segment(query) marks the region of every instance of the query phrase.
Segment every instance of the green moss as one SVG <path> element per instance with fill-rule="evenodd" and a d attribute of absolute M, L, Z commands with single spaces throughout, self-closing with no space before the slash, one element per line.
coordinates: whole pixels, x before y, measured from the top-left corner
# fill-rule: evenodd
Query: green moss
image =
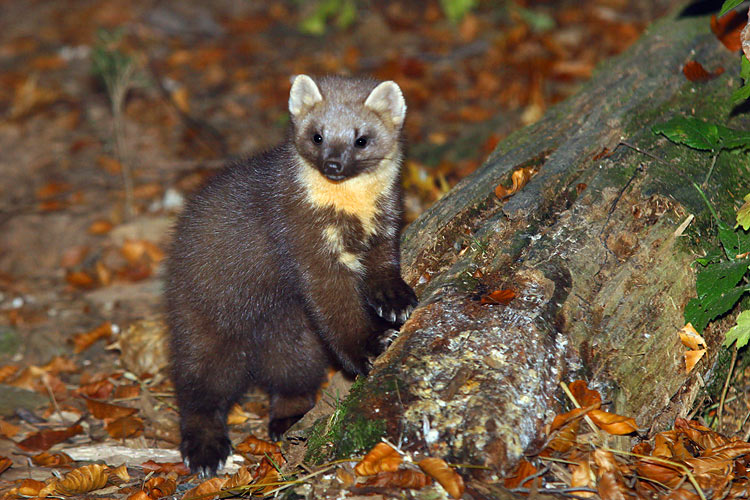
<path fill-rule="evenodd" d="M 318 419 L 309 431 L 305 458 L 305 462 L 315 465 L 327 460 L 332 460 L 350 457 L 355 454 L 369 449 L 377 443 L 386 431 L 386 421 L 382 419 L 373 419 L 362 416 L 350 417 L 350 413 L 360 400 L 363 391 L 364 379 L 360 377 L 355 383 L 346 399 L 338 403 L 333 413 L 330 417 Z"/>

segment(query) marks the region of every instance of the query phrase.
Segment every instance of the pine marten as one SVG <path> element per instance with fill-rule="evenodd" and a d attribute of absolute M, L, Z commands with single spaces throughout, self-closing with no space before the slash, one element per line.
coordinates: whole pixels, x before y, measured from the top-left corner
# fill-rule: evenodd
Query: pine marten
<path fill-rule="evenodd" d="M 273 150 L 230 166 L 211 178 L 187 204 L 177 223 L 166 271 L 166 305 L 171 336 L 172 372 L 180 413 L 181 453 L 191 471 L 213 476 L 232 450 L 226 427 L 227 412 L 251 384 L 263 388 L 270 396 L 269 434 L 275 439 L 312 407 L 330 361 L 354 375 L 366 375 L 369 369 L 368 354 L 375 338 L 389 327 L 402 325 L 418 302 L 415 294 L 400 276 L 399 232 L 402 221 L 402 196 L 400 170 L 405 102 L 398 84 L 367 79 L 297 75 L 293 80 L 289 100 L 291 123 L 288 139 Z"/>

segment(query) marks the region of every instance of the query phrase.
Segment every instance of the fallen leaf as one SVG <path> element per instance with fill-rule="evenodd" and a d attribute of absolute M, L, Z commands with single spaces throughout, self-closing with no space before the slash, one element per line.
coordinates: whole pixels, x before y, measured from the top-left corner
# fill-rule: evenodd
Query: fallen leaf
<path fill-rule="evenodd" d="M 26 497 L 37 497 L 46 485 L 46 483 L 40 481 L 27 478 L 22 481 L 21 485 L 16 488 L 12 489 L 9 493 L 15 494 Z"/>
<path fill-rule="evenodd" d="M 87 407 L 88 409 L 95 418 L 103 420 L 105 419 L 114 420 L 132 415 L 138 411 L 137 409 L 128 407 L 120 406 L 105 402 L 91 399 L 86 399 Z"/>
<path fill-rule="evenodd" d="M 683 73 L 688 80 L 692 82 L 703 82 L 708 81 L 720 75 L 724 72 L 724 68 L 720 67 L 714 72 L 708 72 L 698 61 L 688 61 L 683 67 Z"/>
<path fill-rule="evenodd" d="M 453 498 L 461 498 L 465 489 L 463 478 L 451 468 L 448 465 L 445 461 L 439 458 L 435 458 L 429 457 L 418 462 L 419 467 L 427 474 L 437 481 Z"/>
<path fill-rule="evenodd" d="M 89 492 L 99 489 L 105 486 L 108 478 L 108 466 L 100 464 L 91 464 L 73 470 L 69 472 L 60 480 L 55 483 L 55 491 L 66 496 L 71 496 Z"/>
<path fill-rule="evenodd" d="M 43 452 L 32 457 L 31 458 L 34 464 L 41 467 L 57 467 L 69 465 L 73 462 L 72 458 L 63 452 L 51 453 Z"/>
<path fill-rule="evenodd" d="M 127 470 L 127 466 L 124 464 L 110 470 L 109 473 L 110 477 L 114 476 L 123 481 L 126 482 L 130 480 L 130 476 Z"/>
<path fill-rule="evenodd" d="M 93 288 L 96 284 L 95 280 L 88 274 L 83 271 L 73 271 L 66 274 L 66 281 L 70 284 L 78 288 L 86 289 Z"/>
<path fill-rule="evenodd" d="M 97 341 L 103 338 L 108 338 L 112 333 L 112 327 L 111 322 L 107 321 L 90 331 L 73 335 L 71 341 L 74 346 L 74 353 L 78 354 L 87 349 Z"/>
<path fill-rule="evenodd" d="M 496 290 L 484 296 L 480 299 L 480 303 L 485 304 L 497 304 L 506 305 L 510 303 L 516 296 L 515 292 L 511 289 L 503 289 L 499 290 Z"/>
<path fill-rule="evenodd" d="M 20 367 L 15 365 L 7 365 L 0 367 L 0 383 L 2 383 L 9 379 L 18 372 Z"/>
<path fill-rule="evenodd" d="M 141 435 L 145 427 L 143 420 L 140 418 L 132 416 L 128 416 L 106 423 L 105 428 L 110 436 L 116 439 L 121 439 L 135 437 Z"/>
<path fill-rule="evenodd" d="M 68 439 L 73 436 L 83 433 L 83 428 L 77 424 L 66 429 L 60 430 L 54 430 L 48 429 L 37 432 L 16 444 L 22 449 L 26 451 L 44 451 L 48 449 L 52 446 Z"/>
<path fill-rule="evenodd" d="M 683 328 L 678 331 L 682 344 L 690 349 L 695 350 L 707 347 L 707 345 L 703 337 L 696 331 L 691 323 L 687 323 Z"/>
<path fill-rule="evenodd" d="M 239 404 L 234 404 L 230 410 L 227 419 L 227 425 L 237 425 L 241 424 L 245 422 L 250 418 L 249 414 L 245 412 Z"/>
<path fill-rule="evenodd" d="M 571 487 L 581 487 L 595 489 L 596 487 L 596 478 L 592 470 L 588 459 L 580 460 L 571 465 L 571 479 L 570 481 Z M 593 497 L 595 493 L 588 491 L 577 491 L 575 495 L 585 497 Z"/>
<path fill-rule="evenodd" d="M 368 479 L 364 484 L 368 486 L 379 487 L 395 487 L 411 489 L 420 489 L 432 483 L 432 479 L 422 472 L 411 469 L 402 469 L 390 472 L 380 472 L 376 475 Z"/>
<path fill-rule="evenodd" d="M 206 500 L 213 498 L 221 491 L 222 487 L 227 480 L 226 478 L 221 478 L 215 477 L 201 483 L 197 486 L 189 490 L 183 495 L 182 499 L 185 500 L 197 499 Z"/>
<path fill-rule="evenodd" d="M 116 175 L 121 173 L 122 169 L 122 165 L 117 159 L 105 155 L 101 155 L 97 160 L 98 165 L 112 175 Z"/>
<path fill-rule="evenodd" d="M 167 473 L 174 472 L 180 475 L 188 475 L 191 473 L 183 461 L 177 462 L 172 462 L 158 463 L 150 460 L 141 464 L 141 468 L 147 471 L 152 471 L 158 473 Z"/>
<path fill-rule="evenodd" d="M 1 474 L 11 467 L 12 463 L 12 462 L 9 458 L 2 456 L 0 456 L 0 474 Z"/>
<path fill-rule="evenodd" d="M 222 488 L 227 489 L 232 489 L 252 483 L 253 477 L 248 467 L 240 467 L 237 472 L 230 476 Z"/>
<path fill-rule="evenodd" d="M 705 348 L 700 350 L 693 350 L 684 352 L 685 366 L 685 373 L 690 373 L 699 360 L 706 354 L 707 350 Z"/>
<path fill-rule="evenodd" d="M 0 436 L 8 438 L 12 438 L 20 431 L 20 427 L 0 419 Z"/>
<path fill-rule="evenodd" d="M 537 172 L 536 167 L 523 167 L 514 171 L 511 177 L 512 183 L 512 187 L 509 189 L 499 184 L 495 189 L 495 195 L 502 200 L 514 194 L 524 187 L 528 182 Z"/>
<path fill-rule="evenodd" d="M 246 453 L 254 455 L 264 455 L 267 453 L 272 455 L 280 452 L 279 446 L 274 443 L 262 440 L 252 435 L 248 435 L 242 442 L 235 446 L 235 450 L 242 453 Z"/>
<path fill-rule="evenodd" d="M 113 384 L 108 378 L 81 385 L 74 391 L 77 395 L 92 399 L 93 400 L 105 400 L 112 396 L 113 392 L 115 389 Z M 114 397 L 120 397 L 119 395 Z"/>
<path fill-rule="evenodd" d="M 742 48 L 740 34 L 746 23 L 746 16 L 736 11 L 731 11 L 719 19 L 714 15 L 711 16 L 710 26 L 713 33 L 722 43 L 726 48 L 732 52 L 736 52 Z"/>
<path fill-rule="evenodd" d="M 505 488 L 510 489 L 516 488 L 524 484 L 524 480 L 538 471 L 531 463 L 524 459 L 522 459 L 517 465 L 511 475 L 505 477 L 503 481 Z M 528 486 L 527 483 L 524 487 Z"/>
<path fill-rule="evenodd" d="M 382 471 L 393 471 L 397 470 L 402 460 L 401 455 L 393 448 L 384 442 L 380 442 L 371 449 L 355 467 L 355 473 L 360 476 L 367 476 L 376 474 Z"/>
<path fill-rule="evenodd" d="M 142 491 L 146 491 L 151 498 L 156 499 L 172 495 L 176 491 L 177 485 L 173 479 L 162 477 L 153 477 L 144 483 Z"/>
<path fill-rule="evenodd" d="M 589 416 L 596 426 L 609 433 L 615 435 L 624 435 L 633 433 L 638 431 L 637 425 L 634 419 L 630 417 L 626 417 L 600 410 L 591 410 L 588 414 Z"/>
<path fill-rule="evenodd" d="M 99 219 L 92 222 L 88 229 L 88 233 L 96 235 L 100 235 L 108 233 L 112 230 L 113 224 L 106 220 Z"/>

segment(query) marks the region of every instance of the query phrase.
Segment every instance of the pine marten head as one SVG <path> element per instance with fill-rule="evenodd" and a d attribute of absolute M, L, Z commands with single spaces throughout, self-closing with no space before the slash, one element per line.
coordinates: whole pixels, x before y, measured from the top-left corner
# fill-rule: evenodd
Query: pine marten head
<path fill-rule="evenodd" d="M 394 81 L 381 82 L 367 79 L 351 79 L 329 76 L 314 80 L 305 74 L 294 77 L 290 93 L 289 106 L 293 128 L 293 142 L 300 156 L 330 182 L 341 182 L 378 168 L 384 160 L 395 161 L 400 152 L 399 142 L 406 111 L 406 106 L 401 90 Z"/>

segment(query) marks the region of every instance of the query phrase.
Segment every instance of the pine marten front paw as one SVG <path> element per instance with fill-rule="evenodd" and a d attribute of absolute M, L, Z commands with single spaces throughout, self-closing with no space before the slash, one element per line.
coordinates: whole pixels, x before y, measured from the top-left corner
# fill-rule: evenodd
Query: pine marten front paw
<path fill-rule="evenodd" d="M 400 277 L 382 286 L 374 288 L 369 298 L 369 302 L 374 311 L 383 319 L 388 322 L 395 325 L 401 325 L 406 321 L 418 302 L 416 295 L 409 285 L 404 282 Z"/>
<path fill-rule="evenodd" d="M 198 474 L 202 477 L 211 477 L 215 476 L 217 472 L 223 468 L 227 458 L 231 452 L 231 443 L 229 439 L 225 434 L 217 435 L 218 433 L 212 432 L 208 429 L 203 429 L 202 432 L 190 432 L 183 435 L 180 449 L 185 463 L 193 474 Z"/>

